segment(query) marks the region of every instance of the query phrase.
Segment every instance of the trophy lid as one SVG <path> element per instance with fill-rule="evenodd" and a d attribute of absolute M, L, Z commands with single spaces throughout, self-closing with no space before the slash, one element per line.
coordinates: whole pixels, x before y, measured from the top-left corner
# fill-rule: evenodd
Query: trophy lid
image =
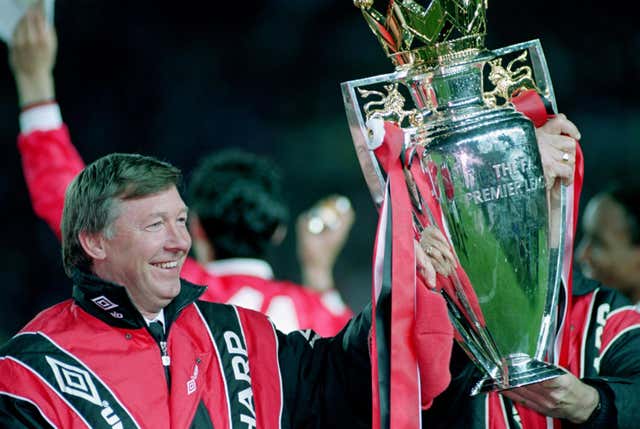
<path fill-rule="evenodd" d="M 484 48 L 484 40 L 486 32 L 486 10 L 489 0 L 354 0 L 355 7 L 360 8 L 367 23 L 379 41 L 388 56 L 397 69 L 412 69 L 418 67 L 432 68 L 440 64 L 454 63 L 474 57 Z M 380 12 L 381 8 L 375 5 L 379 3 L 386 3 L 386 15 Z"/>

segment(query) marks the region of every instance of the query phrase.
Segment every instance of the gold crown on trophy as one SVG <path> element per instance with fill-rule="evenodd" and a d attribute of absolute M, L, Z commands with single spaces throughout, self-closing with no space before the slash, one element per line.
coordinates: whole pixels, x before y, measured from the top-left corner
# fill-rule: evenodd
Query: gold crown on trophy
<path fill-rule="evenodd" d="M 484 39 L 486 31 L 486 11 L 489 0 L 384 0 L 379 3 L 387 3 L 386 16 L 373 5 L 379 1 L 369 0 L 354 0 L 355 7 L 360 8 L 369 26 L 396 67 L 400 69 L 424 66 L 428 68 L 436 65 L 474 56 L 484 47 Z"/>

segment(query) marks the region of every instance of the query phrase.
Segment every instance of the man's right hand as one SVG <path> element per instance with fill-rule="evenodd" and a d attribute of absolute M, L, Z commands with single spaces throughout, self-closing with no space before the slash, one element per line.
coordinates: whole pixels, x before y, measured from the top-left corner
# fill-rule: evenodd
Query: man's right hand
<path fill-rule="evenodd" d="M 52 73 L 55 61 L 57 49 L 57 40 L 55 29 L 47 23 L 43 15 L 42 6 L 38 5 L 29 9 L 16 27 L 9 53 L 9 60 L 16 83 L 20 106 L 24 107 L 30 104 L 54 99 L 55 93 Z"/>

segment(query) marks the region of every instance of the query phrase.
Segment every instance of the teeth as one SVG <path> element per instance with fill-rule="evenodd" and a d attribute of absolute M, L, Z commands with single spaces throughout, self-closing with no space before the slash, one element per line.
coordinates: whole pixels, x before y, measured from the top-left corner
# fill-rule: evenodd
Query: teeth
<path fill-rule="evenodd" d="M 177 267 L 178 263 L 177 261 L 172 261 L 174 262 L 169 262 L 153 264 L 155 266 L 165 269 L 169 269 Z"/>

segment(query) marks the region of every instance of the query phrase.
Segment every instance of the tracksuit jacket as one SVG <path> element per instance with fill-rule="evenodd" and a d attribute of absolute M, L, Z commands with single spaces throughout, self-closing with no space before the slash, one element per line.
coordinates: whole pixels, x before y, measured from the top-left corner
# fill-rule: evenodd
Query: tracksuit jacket
<path fill-rule="evenodd" d="M 324 339 L 309 331 L 297 331 L 286 335 L 278 332 L 263 314 L 238 307 L 197 300 L 206 288 L 183 282 L 178 296 L 164 309 L 166 328 L 166 345 L 154 339 L 143 318 L 130 301 L 124 288 L 79 271 L 74 274 L 73 298 L 43 311 L 0 349 L 0 428 L 217 428 L 353 428 L 370 426 L 370 369 L 367 338 L 370 325 L 370 309 L 355 317 L 336 337 Z"/>

